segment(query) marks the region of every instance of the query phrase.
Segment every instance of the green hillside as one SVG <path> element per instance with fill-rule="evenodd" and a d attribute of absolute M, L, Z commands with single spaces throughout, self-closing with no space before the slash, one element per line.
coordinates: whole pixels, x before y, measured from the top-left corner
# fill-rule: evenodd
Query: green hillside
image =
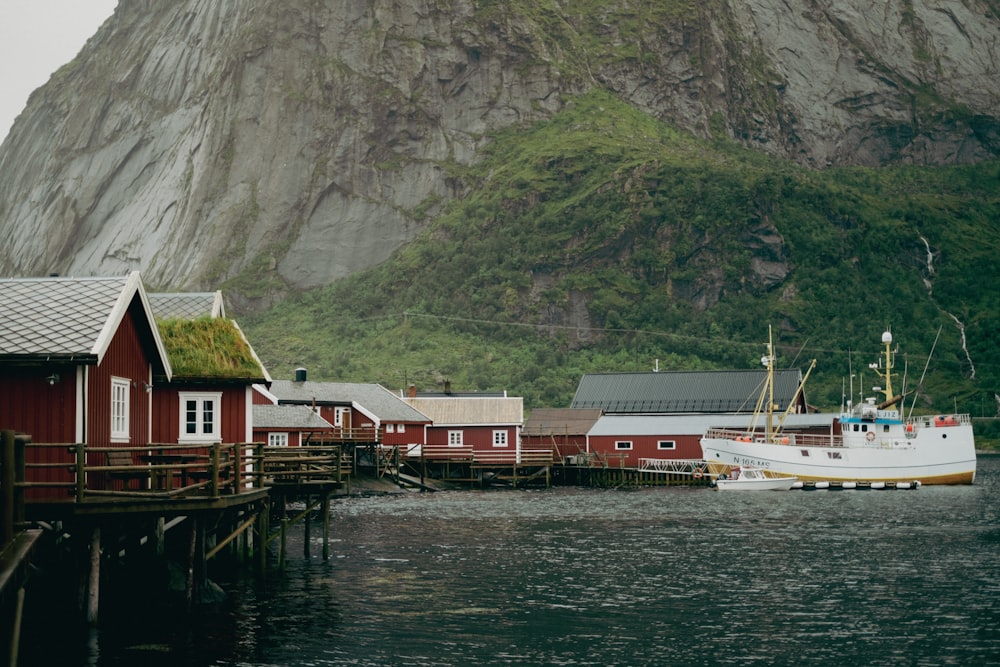
<path fill-rule="evenodd" d="M 876 379 L 866 366 L 877 359 L 881 334 L 889 327 L 901 351 L 896 364 L 910 390 L 927 371 L 914 402 L 916 411 L 967 411 L 978 417 L 996 415 L 1000 368 L 1000 268 L 1000 163 L 947 168 L 838 169 L 811 171 L 720 141 L 705 142 L 677 132 L 607 95 L 594 93 L 547 122 L 498 134 L 473 169 L 444 164 L 463 196 L 387 264 L 307 294 L 241 324 L 273 376 L 289 378 L 297 366 L 308 367 L 311 379 L 376 382 L 394 390 L 410 384 L 432 390 L 447 380 L 459 390 L 505 390 L 524 397 L 526 408 L 567 406 L 583 372 L 757 367 L 770 325 L 774 328 L 781 366 L 805 367 L 818 360 L 806 390 L 810 404 L 836 409 L 853 370 L 856 392 Z M 980 436 L 993 437 L 992 422 L 978 422 Z"/>

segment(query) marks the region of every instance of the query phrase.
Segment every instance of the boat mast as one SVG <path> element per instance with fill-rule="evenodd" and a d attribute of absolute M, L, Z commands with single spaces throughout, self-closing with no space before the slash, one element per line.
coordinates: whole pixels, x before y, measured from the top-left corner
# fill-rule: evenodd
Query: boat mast
<path fill-rule="evenodd" d="M 892 336 L 891 332 L 885 331 L 882 335 L 882 342 L 885 347 L 883 354 L 885 367 L 883 372 L 880 367 L 882 365 L 877 363 L 870 364 L 870 368 L 876 373 L 883 382 L 884 388 L 881 390 L 884 395 L 886 402 L 882 404 L 885 408 L 892 409 L 896 402 L 892 399 L 896 398 L 892 390 L 892 368 L 893 366 L 891 348 Z"/>
<path fill-rule="evenodd" d="M 767 381 L 768 395 L 767 416 L 765 441 L 770 443 L 773 433 L 774 394 L 773 375 L 774 358 L 773 349 L 773 339 L 771 326 L 769 324 L 769 333 L 768 352 L 766 357 L 761 360 L 767 366 Z"/>

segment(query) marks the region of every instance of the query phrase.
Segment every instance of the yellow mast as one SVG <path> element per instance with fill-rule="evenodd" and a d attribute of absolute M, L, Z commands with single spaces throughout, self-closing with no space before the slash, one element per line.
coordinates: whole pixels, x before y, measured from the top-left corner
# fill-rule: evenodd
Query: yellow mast
<path fill-rule="evenodd" d="M 762 359 L 762 363 L 765 363 L 767 367 L 767 380 L 768 394 L 767 419 L 765 441 L 770 442 L 772 438 L 773 432 L 774 393 L 773 376 L 774 357 L 773 348 L 773 339 L 771 326 L 769 324 L 769 332 L 768 353 L 765 359 Z"/>
<path fill-rule="evenodd" d="M 895 405 L 894 396 L 892 389 L 892 368 L 893 366 L 891 348 L 892 336 L 891 332 L 885 331 L 882 336 L 882 341 L 885 347 L 884 353 L 884 360 L 885 366 L 884 373 L 880 368 L 880 364 L 876 363 L 870 364 L 870 368 L 876 372 L 876 373 L 883 382 L 884 388 L 881 390 L 884 395 L 886 401 L 883 406 L 890 409 Z"/>

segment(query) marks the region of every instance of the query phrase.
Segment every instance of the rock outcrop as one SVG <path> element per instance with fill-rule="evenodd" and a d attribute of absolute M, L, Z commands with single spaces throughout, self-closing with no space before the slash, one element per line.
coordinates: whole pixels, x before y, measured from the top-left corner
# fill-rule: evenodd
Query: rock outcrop
<path fill-rule="evenodd" d="M 704 137 L 726 136 L 805 165 L 953 164 L 995 158 L 1000 149 L 999 24 L 994 3 L 978 0 L 943 5 L 927 0 L 889 0 L 876 8 L 860 0 L 722 0 L 705 3 L 546 3 L 401 0 L 187 0 L 183 1 L 121 0 L 115 13 L 78 55 L 32 96 L 0 150 L 0 272 L 4 275 L 113 275 L 138 268 L 151 288 L 196 290 L 221 287 L 244 308 L 263 308 L 291 291 L 312 289 L 383 261 L 420 231 L 448 201 L 462 194 L 448 167 L 472 163 L 492 131 L 555 114 L 575 94 L 599 86 L 675 126 Z"/>

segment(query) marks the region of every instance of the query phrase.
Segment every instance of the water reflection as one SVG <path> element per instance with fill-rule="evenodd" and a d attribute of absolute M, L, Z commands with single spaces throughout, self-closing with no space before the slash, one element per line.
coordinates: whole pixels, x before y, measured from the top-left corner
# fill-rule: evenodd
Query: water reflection
<path fill-rule="evenodd" d="M 982 460 L 979 479 L 973 487 L 925 487 L 917 491 L 864 491 L 719 494 L 706 489 L 477 491 L 346 499 L 333 504 L 331 558 L 323 562 L 319 543 L 302 559 L 302 532 L 292 533 L 287 570 L 271 574 L 263 587 L 246 577 L 223 582 L 232 595 L 224 606 L 187 617 L 105 626 L 85 659 L 62 662 L 67 665 L 184 664 L 195 665 L 772 665 L 810 660 L 837 664 L 901 663 L 919 665 L 996 664 L 1000 655 L 1000 619 L 996 604 L 1000 590 L 1000 489 L 997 459 Z"/>

